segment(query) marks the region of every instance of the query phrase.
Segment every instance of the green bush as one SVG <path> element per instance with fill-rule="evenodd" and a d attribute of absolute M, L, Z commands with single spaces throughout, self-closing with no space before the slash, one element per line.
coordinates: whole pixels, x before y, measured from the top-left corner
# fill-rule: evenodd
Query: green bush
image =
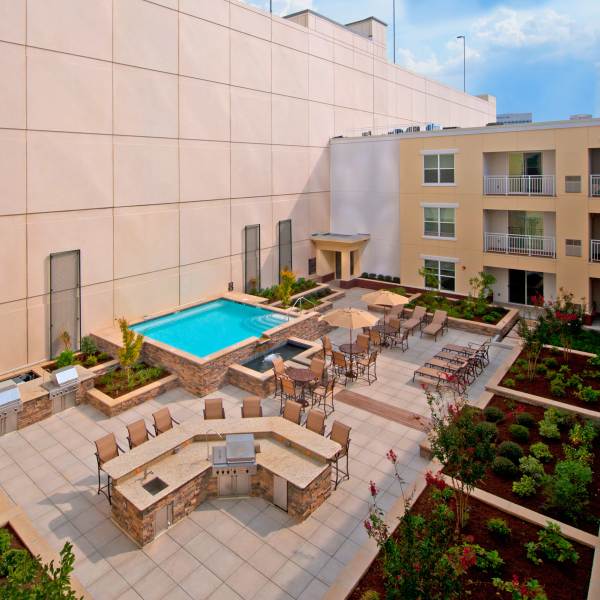
<path fill-rule="evenodd" d="M 536 420 L 534 416 L 530 413 L 526 412 L 522 412 L 517 414 L 515 418 L 516 423 L 529 429 L 536 424 Z"/>
<path fill-rule="evenodd" d="M 548 445 L 543 442 L 538 442 L 531 445 L 529 449 L 532 456 L 533 456 L 542 462 L 550 462 L 554 458 L 552 453 Z"/>
<path fill-rule="evenodd" d="M 56 368 L 61 368 L 75 364 L 75 351 L 67 349 L 60 353 L 56 360 Z"/>
<path fill-rule="evenodd" d="M 577 446 L 582 445 L 589 446 L 598 435 L 598 427 L 590 420 L 588 420 L 583 423 L 575 423 L 569 431 L 569 438 L 572 444 Z"/>
<path fill-rule="evenodd" d="M 496 323 L 498 319 L 497 317 L 497 313 L 490 313 L 483 316 L 482 319 L 483 322 L 490 324 Z"/>
<path fill-rule="evenodd" d="M 475 551 L 476 561 L 476 567 L 482 571 L 496 573 L 502 569 L 504 565 L 504 561 L 497 550 L 488 550 L 476 544 L 470 547 Z"/>
<path fill-rule="evenodd" d="M 510 441 L 504 441 L 498 446 L 497 451 L 498 456 L 507 458 L 516 464 L 523 455 L 523 451 L 522 447 L 518 444 L 514 442 Z"/>
<path fill-rule="evenodd" d="M 529 440 L 529 430 L 525 426 L 517 424 L 512 424 L 509 428 L 509 432 L 511 437 L 517 442 L 524 443 Z"/>
<path fill-rule="evenodd" d="M 11 547 L 11 535 L 9 531 L 4 528 L 0 528 L 0 557 Z"/>
<path fill-rule="evenodd" d="M 5 551 L 0 559 L 0 577 L 6 577 L 18 570 L 23 568 L 26 563 L 30 562 L 32 558 L 28 551 L 24 549 L 9 548 L 9 549 Z"/>
<path fill-rule="evenodd" d="M 534 495 L 536 493 L 538 485 L 536 479 L 528 475 L 523 475 L 519 481 L 514 481 L 512 487 L 512 491 L 516 494 L 521 497 L 526 497 Z"/>
<path fill-rule="evenodd" d="M 566 382 L 563 377 L 557 374 L 550 382 L 550 391 L 553 396 L 560 398 L 564 397 L 566 394 L 566 390 L 567 386 Z"/>
<path fill-rule="evenodd" d="M 490 422 L 495 423 L 501 422 L 505 416 L 504 412 L 497 406 L 488 406 L 483 411 L 485 419 Z"/>
<path fill-rule="evenodd" d="M 538 423 L 539 428 L 539 432 L 540 436 L 545 438 L 552 439 L 560 439 L 560 432 L 556 423 L 544 420 L 543 420 Z"/>
<path fill-rule="evenodd" d="M 557 369 L 559 365 L 557 359 L 553 357 L 548 357 L 543 359 L 543 364 L 549 369 Z"/>
<path fill-rule="evenodd" d="M 516 383 L 514 379 L 510 378 L 506 378 L 502 383 L 503 386 L 509 388 L 514 388 L 516 387 Z"/>
<path fill-rule="evenodd" d="M 543 466 L 541 462 L 536 458 L 532 456 L 523 456 L 519 461 L 519 468 L 522 474 L 530 476 L 539 482 L 546 476 L 545 471 Z"/>
<path fill-rule="evenodd" d="M 361 596 L 360 600 L 380 600 L 380 595 L 377 591 L 371 590 L 369 590 L 364 592 Z"/>
<path fill-rule="evenodd" d="M 589 358 L 587 362 L 588 365 L 593 366 L 600 367 L 600 353 L 595 355 L 597 356 L 591 357 Z"/>
<path fill-rule="evenodd" d="M 580 389 L 577 395 L 580 400 L 584 402 L 591 403 L 595 403 L 600 401 L 600 390 L 595 389 L 590 386 L 585 386 Z"/>
<path fill-rule="evenodd" d="M 92 337 L 88 336 L 81 337 L 80 348 L 81 352 L 87 355 L 97 354 L 98 348 L 95 342 Z"/>
<path fill-rule="evenodd" d="M 494 536 L 498 538 L 505 539 L 510 537 L 512 532 L 505 519 L 499 518 L 491 518 L 486 522 L 486 526 L 489 532 Z"/>
<path fill-rule="evenodd" d="M 498 435 L 498 429 L 495 423 L 490 422 L 486 421 L 482 421 L 476 425 L 476 431 L 481 438 L 485 438 L 495 441 Z"/>
<path fill-rule="evenodd" d="M 527 558 L 537 565 L 541 564 L 543 560 L 539 555 L 541 554 L 545 559 L 559 563 L 570 562 L 574 564 L 578 562 L 579 556 L 572 544 L 561 533 L 560 527 L 556 524 L 549 522 L 544 529 L 538 531 L 538 542 L 531 541 L 525 544 Z"/>
<path fill-rule="evenodd" d="M 513 575 L 513 578 L 509 581 L 503 581 L 499 576 L 492 579 L 493 586 L 503 591 L 510 593 L 513 600 L 548 600 L 546 593 L 537 579 L 528 579 L 520 582 L 517 575 Z"/>
<path fill-rule="evenodd" d="M 519 470 L 517 466 L 510 459 L 503 456 L 498 456 L 493 460 L 491 468 L 494 473 L 499 476 L 508 479 L 514 479 L 519 475 Z"/>
<path fill-rule="evenodd" d="M 544 493 L 547 507 L 554 509 L 576 522 L 580 519 L 589 501 L 588 487 L 592 480 L 593 474 L 590 465 L 580 460 L 563 460 L 556 463 L 554 474 L 547 479 L 544 489 Z"/>
<path fill-rule="evenodd" d="M 582 445 L 575 447 L 567 444 L 563 444 L 564 460 L 571 461 L 580 461 L 586 463 L 591 463 L 593 459 L 593 453 L 588 446 Z"/>
<path fill-rule="evenodd" d="M 543 363 L 538 363 L 535 370 L 538 375 L 542 376 L 542 377 L 547 375 L 548 371 L 548 370 L 547 366 Z"/>

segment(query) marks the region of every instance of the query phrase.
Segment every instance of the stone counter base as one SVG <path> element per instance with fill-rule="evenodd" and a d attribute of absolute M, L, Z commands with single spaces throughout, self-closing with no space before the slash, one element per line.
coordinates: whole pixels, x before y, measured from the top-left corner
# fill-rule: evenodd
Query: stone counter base
<path fill-rule="evenodd" d="M 112 518 L 119 528 L 140 546 L 148 544 L 160 533 L 155 530 L 156 514 L 170 504 L 172 508 L 172 525 L 187 516 L 206 500 L 218 496 L 217 478 L 208 470 L 163 498 L 146 510 L 141 511 L 137 509 L 119 492 L 118 487 L 112 487 Z M 317 509 L 331 494 L 331 468 L 328 464 L 323 472 L 306 488 L 302 490 L 288 482 L 288 513 L 291 517 L 302 520 Z M 270 502 L 273 502 L 273 474 L 259 465 L 256 474 L 251 476 L 251 496 L 261 497 Z"/>

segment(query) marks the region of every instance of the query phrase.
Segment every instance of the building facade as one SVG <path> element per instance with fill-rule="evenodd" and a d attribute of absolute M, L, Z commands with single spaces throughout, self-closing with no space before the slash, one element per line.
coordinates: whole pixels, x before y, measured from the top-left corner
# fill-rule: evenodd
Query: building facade
<path fill-rule="evenodd" d="M 270 285 L 278 277 L 278 223 L 291 219 L 293 269 L 304 275 L 313 251 L 309 233 L 330 230 L 330 190 L 329 139 L 350 130 L 434 122 L 465 126 L 481 125 L 495 118 L 495 101 L 470 96 L 389 64 L 386 58 L 385 25 L 373 18 L 343 26 L 306 10 L 285 20 L 228 0 L 0 0 L 0 175 L 0 372 L 43 359 L 50 353 L 50 254 L 79 249 L 81 285 L 81 332 L 109 325 L 120 315 L 133 319 L 195 301 L 204 295 L 248 285 L 244 257 L 247 227 L 259 225 L 259 284 Z"/>
<path fill-rule="evenodd" d="M 363 271 L 400 276 L 404 285 L 424 287 L 424 271 L 431 273 L 440 289 L 461 294 L 470 293 L 469 280 L 483 269 L 495 275 L 494 299 L 499 302 L 527 305 L 537 293 L 552 299 L 560 288 L 574 293 L 577 300 L 582 298 L 589 311 L 600 311 L 600 119 L 489 127 L 332 141 L 332 222 L 335 230 L 347 203 L 358 231 L 370 232 L 369 248 L 365 248 L 362 264 Z M 371 210 L 359 210 L 372 198 L 346 192 L 354 186 L 347 179 L 340 183 L 336 173 L 354 171 L 361 188 L 376 189 L 380 204 L 374 203 Z M 372 166 L 368 160 L 378 155 L 377 166 Z M 386 262 L 377 258 L 385 253 Z"/>

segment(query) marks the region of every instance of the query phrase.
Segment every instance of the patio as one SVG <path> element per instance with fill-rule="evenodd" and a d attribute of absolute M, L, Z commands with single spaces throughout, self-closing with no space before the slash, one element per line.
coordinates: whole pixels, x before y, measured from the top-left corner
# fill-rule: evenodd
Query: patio
<path fill-rule="evenodd" d="M 352 427 L 350 453 L 350 481 L 345 481 L 315 513 L 301 523 L 293 522 L 286 513 L 258 498 L 208 501 L 142 550 L 136 547 L 109 519 L 109 506 L 104 497 L 96 495 L 96 464 L 93 441 L 108 432 L 114 432 L 120 445 L 126 448 L 126 424 L 143 417 L 150 423 L 152 412 L 166 404 L 179 422 L 201 412 L 205 401 L 178 388 L 110 419 L 85 404 L 0 438 L 0 485 L 27 513 L 44 537 L 58 550 L 67 540 L 73 543 L 76 556 L 76 575 L 94 598 L 246 599 L 297 598 L 304 600 L 321 598 L 344 566 L 353 557 L 366 538 L 362 522 L 367 513 L 369 497 L 368 482 L 372 479 L 382 491 L 382 507 L 387 510 L 401 493 L 385 454 L 391 447 L 398 453 L 402 476 L 408 485 L 427 469 L 427 461 L 419 457 L 419 444 L 426 434 L 366 411 L 337 401 L 327 429 L 335 418 Z M 438 341 L 412 336 L 409 351 L 386 350 L 378 360 L 378 380 L 370 386 L 363 382 L 350 383 L 347 389 L 365 396 L 423 416 L 429 413 L 420 385 L 411 383 L 413 370 L 447 343 L 482 342 L 481 337 L 452 329 Z M 469 396 L 476 400 L 490 376 L 509 350 L 493 346 L 490 351 L 491 364 L 469 390 Z M 217 394 L 223 397 L 226 415 L 239 416 L 241 400 L 247 393 L 228 385 Z M 354 289 L 335 305 L 365 307 L 359 299 L 365 290 Z M 265 415 L 278 414 L 279 403 L 270 398 L 262 403 Z M 348 330 L 335 330 L 331 336 L 335 344 L 348 341 Z"/>

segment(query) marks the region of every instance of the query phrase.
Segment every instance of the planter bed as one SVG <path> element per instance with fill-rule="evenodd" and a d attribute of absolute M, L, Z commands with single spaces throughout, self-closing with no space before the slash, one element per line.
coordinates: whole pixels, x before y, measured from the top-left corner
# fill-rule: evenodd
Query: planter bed
<path fill-rule="evenodd" d="M 470 502 L 470 514 L 469 521 L 463 533 L 474 538 L 474 542 L 489 550 L 496 549 L 505 562 L 503 569 L 498 575 L 505 580 L 510 580 L 513 574 L 517 574 L 521 580 L 532 578 L 537 579 L 547 593 L 549 600 L 588 600 L 588 590 L 594 555 L 592 548 L 576 542 L 572 542 L 575 549 L 579 554 L 579 560 L 575 565 L 546 561 L 538 566 L 528 560 L 523 546 L 526 542 L 536 540 L 540 527 L 510 515 L 493 506 L 472 498 Z M 475 568 L 471 568 L 466 576 L 465 596 L 473 600 L 489 600 L 493 598 L 508 600 L 511 595 L 506 592 L 499 592 L 491 583 L 492 575 L 481 572 Z M 381 599 L 385 598 L 384 580 L 382 574 L 382 560 L 379 554 L 350 596 L 350 600 L 360 600 L 363 593 L 371 589 L 379 592 Z M 491 518 L 503 518 L 513 532 L 507 541 L 501 541 L 491 535 L 487 529 L 486 522 Z M 427 516 L 431 509 L 431 490 L 428 486 L 414 503 L 411 511 Z"/>
<path fill-rule="evenodd" d="M 302 282 L 299 284 L 297 280 L 292 289 L 293 294 L 289 297 L 292 304 L 294 300 L 304 295 L 308 295 L 309 291 L 313 293 L 319 289 L 325 288 L 329 287 L 312 279 L 306 279 L 302 278 Z M 267 304 L 276 306 L 281 303 L 278 302 L 274 295 L 268 295 L 269 291 L 274 293 L 274 291 L 277 287 L 276 285 L 262 290 L 255 290 L 250 292 L 250 294 L 257 297 L 264 298 L 267 300 Z"/>
<path fill-rule="evenodd" d="M 585 514 L 590 516 L 589 521 L 581 520 L 576 523 L 557 510 L 549 510 L 544 508 L 544 497 L 541 485 L 533 496 L 521 497 L 512 491 L 512 483 L 520 478 L 521 472 L 514 478 L 503 477 L 494 473 L 492 469 L 488 469 L 485 478 L 477 487 L 480 489 L 541 514 L 578 528 L 594 535 L 598 534 L 598 523 L 595 519 L 600 518 L 600 437 L 595 437 L 593 449 L 593 460 L 590 465 L 593 472 L 593 479 L 588 488 L 590 493 L 589 497 L 590 501 L 585 510 Z M 550 461 L 543 463 L 545 472 L 549 475 L 553 473 L 556 462 L 565 458 L 563 444 L 569 444 L 569 433 L 570 425 L 560 429 L 561 439 L 549 439 L 540 435 L 537 422 L 544 417 L 545 408 L 512 401 L 499 396 L 493 396 L 486 407 L 493 406 L 499 408 L 507 415 L 502 422 L 497 423 L 498 433 L 496 447 L 504 441 L 514 441 L 509 432 L 509 427 L 515 423 L 513 411 L 518 410 L 532 414 L 537 424 L 529 428 L 529 441 L 520 443 L 524 456 L 528 456 L 531 445 L 537 442 L 546 443 L 554 457 Z M 572 417 L 578 422 L 583 422 L 577 416 Z"/>
<path fill-rule="evenodd" d="M 594 411 L 600 411 L 600 398 L 594 402 L 586 402 L 578 397 L 578 388 L 571 386 L 566 386 L 564 390 L 565 396 L 556 395 L 551 388 L 551 379 L 546 372 L 538 373 L 531 382 L 527 377 L 519 381 L 520 373 L 526 374 L 525 356 L 522 352 L 510 366 L 498 385 L 502 387 L 531 395 L 549 399 L 565 404 Z M 600 376 L 600 367 L 589 365 L 588 360 L 594 355 L 570 352 L 568 362 L 564 360 L 562 351 L 550 348 L 543 348 L 538 363 L 544 365 L 544 359 L 555 359 L 557 366 L 552 366 L 551 370 L 557 373 L 562 365 L 567 365 L 570 369 L 570 373 L 564 376 L 566 381 L 573 375 L 577 375 L 581 378 L 583 386 L 589 386 L 596 390 L 600 389 L 600 377 L 589 377 L 590 373 L 596 371 Z"/>
<path fill-rule="evenodd" d="M 106 353 L 98 351 L 89 356 L 80 352 L 75 354 L 74 359 L 75 359 L 73 364 L 78 364 L 93 371 L 102 365 L 113 360 L 112 356 Z M 55 360 L 43 363 L 41 366 L 44 370 L 51 373 L 58 369 L 57 361 Z M 86 365 L 86 363 L 92 355 L 96 360 L 96 363 L 91 365 Z"/>

